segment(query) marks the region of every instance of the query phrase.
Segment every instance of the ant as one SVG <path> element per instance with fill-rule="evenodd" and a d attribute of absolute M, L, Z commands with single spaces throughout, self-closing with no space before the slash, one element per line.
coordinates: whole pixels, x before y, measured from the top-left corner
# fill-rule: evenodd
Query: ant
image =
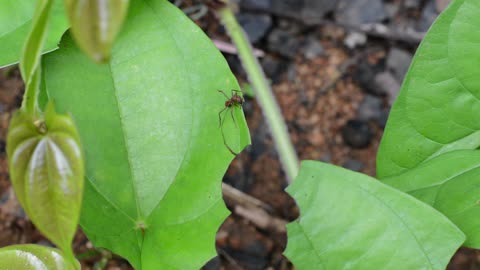
<path fill-rule="evenodd" d="M 219 125 L 221 129 L 222 135 L 223 140 L 224 144 L 231 153 L 236 156 L 239 153 L 234 152 L 231 148 L 227 143 L 225 137 L 223 129 L 223 124 L 225 120 L 226 116 L 222 118 L 222 113 L 229 110 L 233 121 L 236 127 L 237 125 L 234 117 L 232 108 L 238 107 L 242 107 L 242 106 L 244 102 L 244 98 L 237 93 L 241 93 L 241 91 L 235 90 L 231 90 L 231 97 L 227 96 L 224 91 L 220 90 L 217 90 L 221 93 L 226 97 L 225 106 L 218 114 L 219 116 Z"/>

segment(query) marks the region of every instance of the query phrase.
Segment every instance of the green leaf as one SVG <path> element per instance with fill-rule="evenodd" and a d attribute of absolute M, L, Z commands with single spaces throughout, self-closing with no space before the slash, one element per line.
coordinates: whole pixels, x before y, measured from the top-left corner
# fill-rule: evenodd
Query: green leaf
<path fill-rule="evenodd" d="M 386 178 L 381 181 L 402 191 L 406 192 L 432 206 L 441 212 L 459 227 L 466 234 L 467 239 L 464 245 L 473 248 L 480 248 L 480 199 L 478 195 L 480 192 L 480 151 L 474 150 L 461 150 L 442 155 L 422 164 L 417 167 L 397 176 Z"/>
<path fill-rule="evenodd" d="M 25 90 L 24 99 L 22 105 L 22 109 L 25 109 L 28 113 L 37 114 L 38 104 L 37 99 L 39 91 L 40 81 L 39 82 L 41 72 L 40 63 L 42 51 L 47 34 L 47 28 L 54 1 L 52 0 L 40 0 L 38 1 L 33 21 L 32 28 L 27 37 L 20 62 L 20 68 L 23 79 L 25 83 Z"/>
<path fill-rule="evenodd" d="M 128 10 L 129 0 L 65 0 L 66 9 L 72 26 L 71 29 L 73 36 L 81 49 L 94 60 L 98 62 L 107 62 L 110 57 L 110 51 L 117 35 L 120 30 Z"/>
<path fill-rule="evenodd" d="M 325 270 L 334 269 L 338 270 L 345 269 L 365 270 L 378 269 L 400 270 L 411 269 L 433 269 L 444 270 L 450 259 L 465 239 L 464 234 L 446 218 L 429 206 L 368 176 L 350 171 L 331 165 L 310 161 L 304 161 L 296 181 L 286 190 L 296 199 L 301 211 L 300 219 L 287 225 L 288 233 L 288 245 L 285 253 L 298 270 L 307 269 Z"/>
<path fill-rule="evenodd" d="M 239 89 L 239 85 L 223 57 L 204 33 L 179 10 L 167 1 L 161 0 L 132 1 L 125 25 L 112 51 L 111 62 L 107 65 L 96 65 L 80 52 L 69 36 L 65 37 L 59 50 L 45 57 L 43 82 L 49 96 L 61 111 L 71 112 L 79 129 L 85 149 L 87 178 L 81 226 L 95 246 L 107 248 L 125 257 L 138 269 L 198 269 L 215 254 L 215 234 L 227 214 L 222 198 L 220 181 L 233 157 L 221 139 L 223 130 L 229 146 L 238 152 L 249 142 L 249 136 L 242 110 L 234 107 L 234 122 L 228 111 L 223 128 L 219 127 L 218 113 L 225 107 L 225 97 L 217 90 Z"/>
<path fill-rule="evenodd" d="M 23 45 L 31 28 L 36 4 L 37 0 L 2 0 L 0 10 L 0 42 L 1 46 L 0 59 L 0 67 L 7 66 L 18 62 L 22 53 Z M 51 19 L 49 26 L 48 36 L 44 47 L 43 52 L 51 51 L 56 49 L 62 35 L 68 27 L 68 22 L 64 13 L 63 3 L 57 0 L 54 4 Z"/>
<path fill-rule="evenodd" d="M 73 123 L 70 117 L 55 114 L 52 103 L 47 109 L 44 120 L 34 120 L 30 114 L 23 111 L 18 111 L 11 120 L 7 140 L 7 151 L 9 163 L 9 170 L 13 186 L 20 202 L 37 228 L 59 247 L 66 252 L 71 252 L 71 242 L 75 234 L 80 214 L 84 175 L 84 169 L 81 151 L 79 146 L 80 142 Z"/>
<path fill-rule="evenodd" d="M 10 246 L 5 248 L 0 248 L 0 270 L 11 270 L 15 269 L 22 270 L 73 270 L 80 269 L 80 264 L 76 260 L 73 265 L 64 257 L 60 250 L 36 245 L 18 245 L 14 246 Z"/>
<path fill-rule="evenodd" d="M 480 42 L 480 18 L 474 15 L 480 13 L 480 2 L 476 0 L 455 0 L 435 23 L 425 38 L 416 55 L 402 87 L 401 93 L 392 110 L 379 151 L 377 159 L 377 171 L 380 178 L 397 174 L 414 167 L 421 163 L 447 152 L 463 149 L 477 149 L 480 145 L 480 123 L 477 118 L 480 113 L 480 80 L 476 64 L 480 58 L 480 51 L 477 46 Z"/>

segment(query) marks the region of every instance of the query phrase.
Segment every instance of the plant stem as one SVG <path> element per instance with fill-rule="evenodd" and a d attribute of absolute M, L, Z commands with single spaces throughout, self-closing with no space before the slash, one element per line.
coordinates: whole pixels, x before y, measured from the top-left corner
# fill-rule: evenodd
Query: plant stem
<path fill-rule="evenodd" d="M 24 94 L 21 108 L 27 112 L 35 116 L 38 116 L 39 108 L 38 104 L 39 88 L 38 78 L 40 75 L 40 71 L 38 68 L 31 77 L 30 81 L 25 80 L 25 92 Z"/>
<path fill-rule="evenodd" d="M 258 101 L 269 126 L 277 150 L 283 167 L 287 176 L 287 181 L 290 183 L 297 175 L 299 168 L 299 161 L 289 136 L 287 128 L 278 105 L 274 97 L 269 84 L 257 59 L 254 55 L 253 50 L 245 33 L 238 23 L 230 7 L 226 5 L 218 11 L 222 21 L 238 50 L 239 56 L 242 62 L 244 68 L 254 89 Z"/>

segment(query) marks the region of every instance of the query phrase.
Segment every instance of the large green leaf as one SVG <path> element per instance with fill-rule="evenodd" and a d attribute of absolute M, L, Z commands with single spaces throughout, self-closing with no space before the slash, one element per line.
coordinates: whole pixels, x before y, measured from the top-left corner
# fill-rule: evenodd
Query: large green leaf
<path fill-rule="evenodd" d="M 43 82 L 49 96 L 60 110 L 71 112 L 79 129 L 86 155 L 86 170 L 87 178 L 81 226 L 95 245 L 108 248 L 125 257 L 138 269 L 198 269 L 215 254 L 215 233 L 227 214 L 222 198 L 220 181 L 233 156 L 222 141 L 222 128 L 228 145 L 238 152 L 250 141 L 242 109 L 234 108 L 235 122 L 228 112 L 223 128 L 219 127 L 218 113 L 224 108 L 225 97 L 216 90 L 240 89 L 225 60 L 212 43 L 180 10 L 164 0 L 132 1 L 127 20 L 112 51 L 111 62 L 107 65 L 95 65 L 77 49 L 69 36 L 65 37 L 59 50 L 45 57 Z"/>
<path fill-rule="evenodd" d="M 36 0 L 0 0 L 0 67 L 6 66 L 18 62 L 22 52 L 23 45 L 31 28 L 36 4 Z M 55 1 L 49 26 L 49 34 L 43 51 L 50 51 L 56 49 L 62 35 L 68 27 L 68 23 L 65 14 L 62 1 Z"/>
<path fill-rule="evenodd" d="M 477 65 L 480 60 L 480 17 L 475 15 L 480 14 L 480 1 L 474 0 L 455 0 L 435 23 L 425 38 L 416 55 L 402 87 L 401 93 L 392 110 L 379 151 L 377 159 L 378 174 L 381 178 L 397 174 L 414 167 L 423 162 L 450 151 L 465 149 L 475 149 L 480 146 L 480 122 L 477 117 L 480 113 L 480 74 Z"/>
<path fill-rule="evenodd" d="M 21 110 L 15 114 L 9 126 L 7 152 L 9 160 L 9 170 L 16 195 L 29 216 L 38 229 L 65 252 L 69 255 L 73 253 L 70 246 L 77 228 L 81 208 L 84 177 L 84 167 L 78 134 L 70 117 L 56 114 L 53 105 L 49 105 L 44 119 L 38 120 L 33 119 L 31 115 Z"/>
<path fill-rule="evenodd" d="M 307 161 L 302 163 L 299 175 L 291 186 L 287 190 L 296 200 L 301 212 L 300 219 L 287 225 L 288 233 L 288 245 L 285 253 L 298 270 L 347 269 L 363 270 L 380 269 L 398 270 L 413 269 L 433 269 L 444 270 L 449 260 L 465 239 L 464 234 L 446 218 L 429 206 L 408 195 L 383 184 L 368 176 L 319 162 Z"/>
<path fill-rule="evenodd" d="M 383 179 L 382 181 L 402 191 L 407 192 L 413 196 L 431 205 L 445 215 L 461 229 L 467 236 L 466 246 L 480 249 L 480 151 L 476 150 L 461 150 L 445 154 L 428 161 L 413 169 L 399 175 Z"/>
<path fill-rule="evenodd" d="M 0 248 L 0 270 L 73 270 L 80 269 L 80 264 L 76 261 L 72 263 L 66 259 L 64 257 L 60 251 L 56 249 L 34 245 L 17 245 L 15 246 L 11 246 L 4 248 Z"/>

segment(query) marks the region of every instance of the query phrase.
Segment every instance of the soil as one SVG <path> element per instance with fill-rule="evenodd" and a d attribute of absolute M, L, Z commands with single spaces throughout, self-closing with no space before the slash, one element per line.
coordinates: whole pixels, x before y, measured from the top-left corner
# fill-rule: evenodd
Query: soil
<path fill-rule="evenodd" d="M 346 42 L 353 35 L 349 28 L 332 23 L 311 27 L 278 11 L 274 14 L 256 13 L 248 18 L 255 20 L 256 16 L 268 16 L 267 20 L 255 23 L 270 23 L 264 33 L 254 33 L 257 40 L 254 46 L 265 53 L 261 60 L 266 72 L 272 81 L 273 91 L 280 106 L 300 160 L 320 160 L 375 176 L 375 157 L 392 100 L 399 91 L 395 87 L 395 79 L 400 84 L 403 74 L 395 68 L 402 65 L 396 57 L 394 68 L 388 66 L 388 62 L 395 56 L 390 53 L 394 48 L 413 55 L 418 44 L 364 35 L 366 40 L 351 48 Z M 260 108 L 254 98 L 247 97 L 243 106 L 252 137 L 252 145 L 235 158 L 223 181 L 257 198 L 271 206 L 275 216 L 290 221 L 296 220 L 299 213 L 294 201 L 284 190 L 287 184 Z M 226 220 L 217 233 L 217 249 L 219 256 L 211 260 L 203 269 L 246 269 L 250 270 L 275 269 L 283 270 L 294 269 L 282 253 L 286 245 L 286 235 L 259 229 L 239 216 L 231 215 Z M 14 67 L 0 70 L 0 247 L 14 244 L 33 243 L 51 246 L 50 242 L 35 229 L 19 205 L 10 186 L 5 151 L 5 135 L 12 112 L 20 105 L 23 86 L 18 69 Z M 421 20 L 433 21 L 423 15 L 430 2 L 435 3 L 443 8 L 448 1 L 397 1 L 384 1 L 390 8 L 400 10 L 390 17 L 382 17 L 378 23 L 390 25 L 417 25 Z M 82 269 L 93 269 L 106 253 L 94 251 L 92 245 L 79 229 L 74 242 L 75 254 L 83 254 Z M 453 259 L 448 270 L 480 269 L 480 252 L 462 248 Z M 212 13 L 208 12 L 198 17 L 196 21 L 212 39 L 228 41 L 225 32 Z M 291 42 L 286 42 L 296 48 L 293 54 L 284 54 L 272 36 L 277 31 L 284 31 Z M 224 54 L 240 81 L 246 82 L 245 76 L 237 57 L 231 54 Z M 106 269 L 132 269 L 125 260 L 112 255 L 108 260 Z M 392 74 L 394 84 L 371 86 L 379 74 Z M 182 9 L 203 4 L 198 1 L 177 1 Z M 335 22 L 336 10 L 325 13 L 325 19 Z M 240 15 L 251 12 L 240 5 Z M 407 6 L 408 2 L 419 2 L 419 5 Z M 312 46 L 307 46 L 311 40 L 315 41 Z M 375 103 L 366 103 L 367 99 Z M 408 56 L 406 62 L 408 68 Z"/>

